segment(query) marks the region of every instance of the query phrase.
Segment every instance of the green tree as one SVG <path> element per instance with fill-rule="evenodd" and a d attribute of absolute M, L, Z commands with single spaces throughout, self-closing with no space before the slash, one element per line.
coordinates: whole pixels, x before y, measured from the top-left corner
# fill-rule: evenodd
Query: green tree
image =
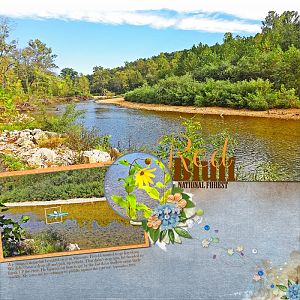
<path fill-rule="evenodd" d="M 78 76 L 78 72 L 76 71 L 72 68 L 63 68 L 60 73 L 60 76 L 64 78 L 67 78 L 65 77 L 69 76 L 71 80 L 75 81 L 75 80 Z"/>

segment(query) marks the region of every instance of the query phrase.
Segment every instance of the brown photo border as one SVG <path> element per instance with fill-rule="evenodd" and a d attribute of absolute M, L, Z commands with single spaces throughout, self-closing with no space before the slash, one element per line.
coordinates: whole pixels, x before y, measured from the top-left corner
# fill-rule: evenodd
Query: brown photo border
<path fill-rule="evenodd" d="M 100 248 L 81 250 L 63 252 L 59 252 L 44 254 L 35 255 L 17 256 L 4 258 L 3 254 L 2 241 L 1 234 L 0 237 L 0 263 L 10 262 L 24 260 L 40 259 L 45 258 L 65 256 L 85 254 L 104 252 L 123 250 L 135 249 L 144 248 L 149 248 L 150 244 L 148 236 L 146 232 L 144 233 L 145 242 L 141 244 L 137 244 L 129 245 Z M 67 166 L 46 168 L 21 171 L 4 172 L 0 172 L 0 178 L 25 175 L 38 174 L 66 171 L 85 169 L 110 166 L 112 164 L 112 160 L 107 162 L 101 163 L 83 164 Z"/>

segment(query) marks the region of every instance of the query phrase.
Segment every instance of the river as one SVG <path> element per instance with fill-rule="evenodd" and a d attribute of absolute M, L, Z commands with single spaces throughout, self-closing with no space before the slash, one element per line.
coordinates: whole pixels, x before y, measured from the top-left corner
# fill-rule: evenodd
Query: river
<path fill-rule="evenodd" d="M 256 166 L 263 162 L 270 162 L 276 166 L 280 174 L 285 174 L 285 179 L 300 181 L 300 122 L 293 120 L 286 120 L 267 118 L 261 118 L 238 116 L 226 116 L 222 117 L 213 115 L 195 115 L 196 120 L 201 121 L 204 136 L 220 132 L 226 128 L 231 135 L 235 137 L 238 143 L 235 154 L 237 165 L 244 165 L 245 170 L 254 170 Z M 192 118 L 194 115 L 171 112 L 159 112 L 130 109 L 108 104 L 98 104 L 93 101 L 77 102 L 78 109 L 85 111 L 82 122 L 86 127 L 90 128 L 94 127 L 100 130 L 102 134 L 111 134 L 111 145 L 124 148 L 130 145 L 139 147 L 146 146 L 149 148 L 153 148 L 157 146 L 157 142 L 160 136 L 173 132 L 178 132 L 183 130 L 181 117 L 186 118 Z M 50 112 L 56 112 L 56 107 L 51 107 Z"/>

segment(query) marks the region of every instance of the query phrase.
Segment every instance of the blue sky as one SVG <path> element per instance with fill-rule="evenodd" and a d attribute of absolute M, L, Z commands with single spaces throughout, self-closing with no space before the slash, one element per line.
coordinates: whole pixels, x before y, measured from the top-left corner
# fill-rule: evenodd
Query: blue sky
<path fill-rule="evenodd" d="M 253 0 L 249 2 L 237 0 L 114 0 L 107 1 L 97 0 L 78 1 L 74 0 L 45 0 L 41 1 L 31 0 L 1 0 L 0 15 L 7 17 L 14 23 L 12 37 L 18 40 L 20 47 L 24 47 L 28 40 L 38 38 L 52 48 L 54 53 L 58 55 L 56 62 L 60 68 L 71 67 L 85 74 L 91 73 L 94 66 L 114 67 L 123 65 L 125 61 L 130 61 L 142 57 L 149 57 L 156 54 L 189 48 L 193 45 L 202 42 L 210 45 L 222 41 L 224 33 L 229 31 L 241 35 L 250 35 L 260 31 L 261 20 L 263 20 L 269 10 L 275 10 L 280 13 L 285 10 L 299 10 L 300 2 L 295 0 L 275 1 L 268 1 Z"/>
<path fill-rule="evenodd" d="M 147 26 L 117 25 L 98 24 L 79 21 L 43 20 L 17 19 L 13 19 L 14 24 L 14 29 L 12 37 L 18 40 L 20 46 L 23 48 L 30 39 L 38 38 L 52 48 L 53 52 L 58 55 L 56 62 L 60 68 L 67 67 L 71 67 L 83 73 L 91 73 L 93 66 L 100 65 L 106 67 L 114 67 L 123 65 L 125 61 L 131 61 L 143 57 L 150 57 L 161 52 L 170 52 L 191 47 L 200 42 L 211 44 L 222 41 L 223 37 L 223 33 L 211 33 L 195 31 L 176 30 L 171 28 L 165 29 L 155 29 Z"/>

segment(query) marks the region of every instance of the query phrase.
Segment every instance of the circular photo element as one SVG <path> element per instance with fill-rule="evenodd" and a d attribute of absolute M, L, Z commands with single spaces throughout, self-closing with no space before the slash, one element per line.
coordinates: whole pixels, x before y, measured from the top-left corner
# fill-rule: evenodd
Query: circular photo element
<path fill-rule="evenodd" d="M 156 157 L 150 154 L 141 152 L 136 152 L 134 153 L 127 154 L 117 159 L 110 167 L 106 173 L 104 187 L 104 193 L 108 203 L 114 211 L 116 211 L 121 216 L 134 221 L 140 221 L 144 219 L 148 219 L 151 215 L 154 208 L 165 201 L 172 190 L 172 181 L 170 172 L 164 164 Z"/>

